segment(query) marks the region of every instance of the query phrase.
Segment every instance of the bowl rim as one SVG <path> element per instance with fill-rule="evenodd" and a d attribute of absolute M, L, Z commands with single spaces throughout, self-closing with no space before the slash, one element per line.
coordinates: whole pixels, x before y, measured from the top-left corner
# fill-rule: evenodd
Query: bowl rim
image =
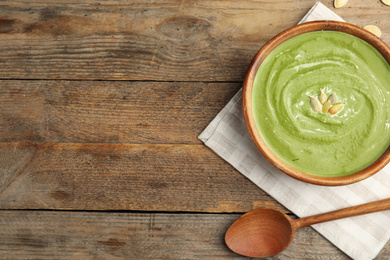
<path fill-rule="evenodd" d="M 243 113 L 246 125 L 251 138 L 255 145 L 271 164 L 286 174 L 301 181 L 313 184 L 327 186 L 337 186 L 351 184 L 365 179 L 375 174 L 389 163 L 390 159 L 390 147 L 373 163 L 369 166 L 357 172 L 345 176 L 331 177 L 317 176 L 303 172 L 292 167 L 277 157 L 268 147 L 257 130 L 256 124 L 253 116 L 252 99 L 252 92 L 254 80 L 259 67 L 270 52 L 280 44 L 300 34 L 317 31 L 338 31 L 350 34 L 364 40 L 380 52 L 380 53 L 390 65 L 390 49 L 388 45 L 378 37 L 364 29 L 355 25 L 344 22 L 334 21 L 323 20 L 319 21 L 307 22 L 292 27 L 278 34 L 265 44 L 257 53 L 253 59 L 249 67 L 243 83 L 242 100 Z"/>

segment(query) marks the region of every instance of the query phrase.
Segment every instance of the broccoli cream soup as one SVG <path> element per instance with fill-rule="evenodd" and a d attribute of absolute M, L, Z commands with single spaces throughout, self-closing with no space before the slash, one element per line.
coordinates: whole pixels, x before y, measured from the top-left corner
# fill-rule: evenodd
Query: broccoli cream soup
<path fill-rule="evenodd" d="M 256 124 L 264 141 L 277 156 L 292 167 L 310 174 L 330 177 L 347 175 L 365 168 L 377 160 L 390 145 L 390 66 L 377 50 L 361 39 L 341 32 L 331 31 L 318 31 L 297 36 L 285 42 L 272 51 L 260 66 L 255 78 L 252 102 Z"/>

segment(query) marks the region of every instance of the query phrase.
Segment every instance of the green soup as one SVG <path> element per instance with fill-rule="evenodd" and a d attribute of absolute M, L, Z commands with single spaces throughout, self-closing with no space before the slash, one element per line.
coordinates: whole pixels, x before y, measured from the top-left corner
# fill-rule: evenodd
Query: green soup
<path fill-rule="evenodd" d="M 303 34 L 286 41 L 271 52 L 261 65 L 256 75 L 253 90 L 253 106 L 256 124 L 265 142 L 274 153 L 287 164 L 297 169 L 314 175 L 325 176 L 341 176 L 351 174 L 368 166 L 378 159 L 390 145 L 390 66 L 377 50 L 361 39 L 344 33 L 332 31 L 320 31 Z M 318 97 L 321 90 L 327 97 L 333 93 L 337 95 L 337 103 L 345 103 L 341 110 L 335 114 L 316 112 L 312 109 L 309 96 Z"/>

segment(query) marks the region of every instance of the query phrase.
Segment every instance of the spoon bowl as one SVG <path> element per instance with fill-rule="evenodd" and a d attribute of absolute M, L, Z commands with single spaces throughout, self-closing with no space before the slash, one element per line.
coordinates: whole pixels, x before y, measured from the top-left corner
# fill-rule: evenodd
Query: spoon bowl
<path fill-rule="evenodd" d="M 297 229 L 302 227 L 338 219 L 376 212 L 390 209 L 390 198 L 351 207 L 298 219 L 292 219 L 282 212 L 272 209 L 255 209 L 243 215 L 234 222 L 227 231 L 225 235 L 225 242 L 229 249 L 239 254 L 250 257 L 269 257 L 277 254 L 286 249 L 291 242 Z"/>
<path fill-rule="evenodd" d="M 231 250 L 239 254 L 254 257 L 262 257 L 275 255 L 286 249 L 291 242 L 295 232 L 294 225 L 290 218 L 285 214 L 279 211 L 270 209 L 256 209 L 245 214 L 232 224 L 226 234 L 225 239 L 226 243 Z"/>

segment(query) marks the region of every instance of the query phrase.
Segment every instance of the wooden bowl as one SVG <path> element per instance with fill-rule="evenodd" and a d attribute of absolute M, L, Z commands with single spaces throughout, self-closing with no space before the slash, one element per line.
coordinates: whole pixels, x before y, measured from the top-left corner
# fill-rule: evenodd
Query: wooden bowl
<path fill-rule="evenodd" d="M 382 156 L 378 160 L 368 167 L 355 173 L 349 175 L 338 177 L 324 177 L 314 175 L 300 171 L 290 166 L 277 157 L 267 146 L 262 137 L 257 129 L 253 114 L 252 101 L 252 93 L 255 76 L 261 64 L 270 52 L 282 43 L 289 39 L 304 33 L 324 30 L 344 32 L 362 39 L 378 50 L 390 65 L 390 48 L 379 38 L 362 28 L 347 23 L 334 21 L 316 21 L 301 24 L 293 27 L 279 34 L 269 41 L 255 56 L 251 63 L 244 81 L 242 101 L 243 101 L 243 109 L 245 120 L 250 136 L 257 147 L 261 152 L 272 164 L 283 172 L 292 177 L 301 181 L 314 184 L 330 186 L 344 185 L 357 182 L 367 178 L 373 175 L 383 168 L 390 160 L 390 149 L 388 148 Z"/>

